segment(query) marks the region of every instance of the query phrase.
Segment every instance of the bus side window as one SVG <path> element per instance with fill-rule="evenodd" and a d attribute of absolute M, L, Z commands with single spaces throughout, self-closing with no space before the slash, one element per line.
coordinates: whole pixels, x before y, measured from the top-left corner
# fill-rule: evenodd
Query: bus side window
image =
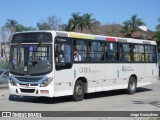
<path fill-rule="evenodd" d="M 145 53 L 142 53 L 142 62 L 145 62 Z"/>
<path fill-rule="evenodd" d="M 73 47 L 74 45 L 73 50 L 73 61 L 78 62 L 86 62 L 88 58 L 87 57 L 87 42 L 83 40 L 76 40 L 76 38 L 73 42 Z"/>
<path fill-rule="evenodd" d="M 157 62 L 156 57 L 156 53 L 155 50 L 156 52 L 156 47 L 152 45 L 145 45 L 145 58 L 146 62 Z"/>
<path fill-rule="evenodd" d="M 60 40 L 56 43 L 55 44 L 55 56 L 56 68 L 57 70 L 64 69 L 68 69 L 72 67 L 71 58 L 71 47 L 70 43 L 67 43 L 67 40 L 64 42 L 64 38 L 61 40 L 63 40 L 62 42 L 58 42 L 62 39 L 59 38 L 56 38 Z"/>
<path fill-rule="evenodd" d="M 134 56 L 133 60 L 136 62 L 145 62 L 145 57 L 144 50 L 144 46 L 142 45 L 134 45 L 134 49 L 133 50 L 134 54 L 133 58 Z"/>
<path fill-rule="evenodd" d="M 117 51 L 117 43 L 114 43 L 110 42 L 112 43 L 107 43 L 106 48 L 107 46 L 107 58 L 109 62 L 116 62 L 118 60 Z"/>
<path fill-rule="evenodd" d="M 131 56 L 132 52 L 131 48 L 132 48 L 131 44 L 125 43 L 120 43 L 119 45 L 119 49 L 120 55 L 119 56 L 119 60 L 123 62 L 131 62 L 131 60 L 132 54 Z"/>
<path fill-rule="evenodd" d="M 77 51 L 77 47 L 75 45 L 74 47 L 74 61 L 81 61 L 81 55 L 80 51 Z"/>
<path fill-rule="evenodd" d="M 108 49 L 106 43 L 105 45 L 105 49 L 104 47 L 105 53 L 105 57 L 107 58 L 105 58 L 107 62 L 108 60 Z"/>
<path fill-rule="evenodd" d="M 64 62 L 64 45 L 63 43 L 60 47 L 60 51 L 58 52 L 60 52 L 58 56 L 58 60 L 60 60 L 57 62 Z"/>

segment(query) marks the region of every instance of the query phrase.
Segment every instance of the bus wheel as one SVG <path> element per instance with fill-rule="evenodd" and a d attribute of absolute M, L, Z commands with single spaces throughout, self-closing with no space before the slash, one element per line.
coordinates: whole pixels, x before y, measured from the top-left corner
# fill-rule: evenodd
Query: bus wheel
<path fill-rule="evenodd" d="M 73 99 L 75 101 L 79 101 L 83 100 L 85 88 L 84 90 L 84 83 L 80 80 L 78 80 L 75 84 L 74 88 Z"/>
<path fill-rule="evenodd" d="M 131 76 L 129 80 L 127 92 L 129 93 L 127 94 L 134 94 L 136 91 L 137 87 L 137 83 L 135 77 Z"/>

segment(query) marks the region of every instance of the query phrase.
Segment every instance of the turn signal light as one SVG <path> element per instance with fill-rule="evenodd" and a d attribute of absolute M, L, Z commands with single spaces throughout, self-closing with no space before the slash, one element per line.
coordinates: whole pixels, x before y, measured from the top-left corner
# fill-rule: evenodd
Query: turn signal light
<path fill-rule="evenodd" d="M 47 90 L 40 90 L 40 93 L 43 94 L 49 94 L 49 91 Z"/>

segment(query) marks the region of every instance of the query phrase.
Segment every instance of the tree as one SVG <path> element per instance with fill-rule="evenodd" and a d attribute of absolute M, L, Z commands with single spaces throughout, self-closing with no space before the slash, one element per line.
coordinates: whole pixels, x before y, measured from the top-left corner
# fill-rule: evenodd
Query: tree
<path fill-rule="evenodd" d="M 70 18 L 68 22 L 67 29 L 69 31 L 74 31 L 78 32 L 76 31 L 80 32 L 91 33 L 93 29 L 93 26 L 98 25 L 99 21 L 96 21 L 96 19 L 91 18 L 92 14 L 87 14 L 89 13 L 84 14 L 81 16 L 80 17 L 80 13 L 72 13 L 72 18 Z"/>
<path fill-rule="evenodd" d="M 60 28 L 60 18 L 58 18 L 55 16 L 49 16 L 51 17 L 47 17 L 46 21 L 41 20 L 41 22 L 38 22 L 37 25 L 38 29 L 41 30 L 59 30 Z"/>
<path fill-rule="evenodd" d="M 94 34 L 102 34 L 102 27 L 101 22 L 97 21 L 95 21 L 92 25 L 91 27 L 92 31 L 91 33 Z"/>
<path fill-rule="evenodd" d="M 1 47 L 1 51 L 2 49 L 4 54 L 5 59 L 6 60 L 4 60 L 6 64 L 9 64 L 9 50 L 10 42 L 12 37 L 15 32 L 26 31 L 31 30 L 35 30 L 35 28 L 31 27 L 26 27 L 20 24 L 15 20 L 11 19 L 8 19 L 6 22 L 5 26 L 4 26 L 0 28 L 0 32 L 1 46 L 3 43 L 3 50 Z"/>
<path fill-rule="evenodd" d="M 51 16 L 46 19 L 48 19 L 48 23 L 51 27 L 52 30 L 59 30 L 60 24 L 61 19 L 55 16 Z"/>
<path fill-rule="evenodd" d="M 156 27 L 156 30 L 159 31 L 160 31 L 160 18 L 157 19 L 159 23 Z"/>
<path fill-rule="evenodd" d="M 2 59 L 4 60 L 3 65 L 3 67 L 6 66 L 10 65 L 9 64 L 9 48 L 10 42 L 12 37 L 15 32 L 19 32 L 22 27 L 22 25 L 18 24 L 18 23 L 17 21 L 12 19 L 8 19 L 6 22 L 5 26 L 1 27 L 0 32 L 0 37 L 2 41 L 1 42 L 1 47 L 2 47 L 1 49 L 4 54 L 4 58 L 6 59 Z M 2 46 L 3 43 L 3 48 Z M 2 60 L 0 61 L 2 62 Z"/>
<path fill-rule="evenodd" d="M 80 20 L 82 24 L 82 18 L 79 14 L 81 13 L 72 13 L 72 18 L 69 19 L 68 24 L 66 29 L 68 30 L 66 31 L 78 31 L 80 26 Z M 82 27 L 82 26 L 81 25 L 81 27 Z"/>
<path fill-rule="evenodd" d="M 156 27 L 156 29 L 155 27 L 156 31 L 154 33 L 153 39 L 156 40 L 157 44 L 160 45 L 160 18 L 157 19 L 159 23 Z"/>
<path fill-rule="evenodd" d="M 50 25 L 47 24 L 49 23 L 43 22 L 39 23 L 38 21 L 37 26 L 39 30 L 50 30 L 51 29 Z"/>
<path fill-rule="evenodd" d="M 31 26 L 27 27 L 23 26 L 22 30 L 25 31 L 33 31 L 37 29 Z"/>
<path fill-rule="evenodd" d="M 137 18 L 137 15 L 135 15 L 131 16 L 131 19 L 129 20 L 124 21 L 123 24 L 123 32 L 127 34 L 127 37 L 132 37 L 133 32 L 135 32 L 137 30 L 138 26 L 145 25 L 144 21 L 143 23 L 142 20 L 143 19 Z"/>
<path fill-rule="evenodd" d="M 4 59 L 0 58 L 2 59 L 0 61 L 4 69 L 6 65 L 7 67 L 9 64 L 9 51 L 10 41 L 13 34 L 10 29 L 5 27 L 1 27 L 0 29 L 0 33 L 1 47 L 1 54 L 3 51 L 4 55 Z"/>
<path fill-rule="evenodd" d="M 23 27 L 23 26 L 19 24 L 16 20 L 10 19 L 8 19 L 6 23 L 5 27 L 9 28 L 13 33 L 15 32 L 19 32 L 22 31 Z"/>
<path fill-rule="evenodd" d="M 62 31 L 69 31 L 67 29 L 68 25 L 66 24 L 62 24 L 59 26 L 59 30 Z"/>
<path fill-rule="evenodd" d="M 32 30 L 36 30 L 36 28 L 30 27 L 26 27 L 20 24 L 15 20 L 11 19 L 8 19 L 6 22 L 5 26 L 3 28 L 5 27 L 9 29 L 7 30 L 10 30 L 13 35 L 15 32 L 27 31 Z"/>
<path fill-rule="evenodd" d="M 100 22 L 96 21 L 96 19 L 91 18 L 92 14 L 84 14 L 82 17 L 84 21 L 85 25 L 84 26 L 87 32 L 88 33 L 92 31 L 93 29 L 93 25 L 98 25 L 99 23 Z"/>

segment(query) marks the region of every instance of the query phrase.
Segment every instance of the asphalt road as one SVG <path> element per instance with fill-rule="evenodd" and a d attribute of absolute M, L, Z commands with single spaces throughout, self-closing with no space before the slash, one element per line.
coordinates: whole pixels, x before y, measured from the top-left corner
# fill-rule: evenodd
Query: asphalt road
<path fill-rule="evenodd" d="M 117 90 L 104 92 L 99 92 L 90 94 L 86 94 L 84 100 L 79 102 L 76 102 L 72 101 L 71 96 L 62 97 L 54 98 L 42 98 L 42 99 L 35 97 L 25 97 L 9 96 L 9 92 L 8 89 L 0 89 L 0 111 L 160 111 L 160 81 L 159 83 L 146 86 L 142 88 L 138 88 L 136 93 L 133 95 L 129 95 L 125 93 L 121 90 Z M 100 118 L 93 118 L 93 120 L 105 120 L 109 118 L 98 119 Z M 86 118 L 89 119 L 91 118 Z"/>

